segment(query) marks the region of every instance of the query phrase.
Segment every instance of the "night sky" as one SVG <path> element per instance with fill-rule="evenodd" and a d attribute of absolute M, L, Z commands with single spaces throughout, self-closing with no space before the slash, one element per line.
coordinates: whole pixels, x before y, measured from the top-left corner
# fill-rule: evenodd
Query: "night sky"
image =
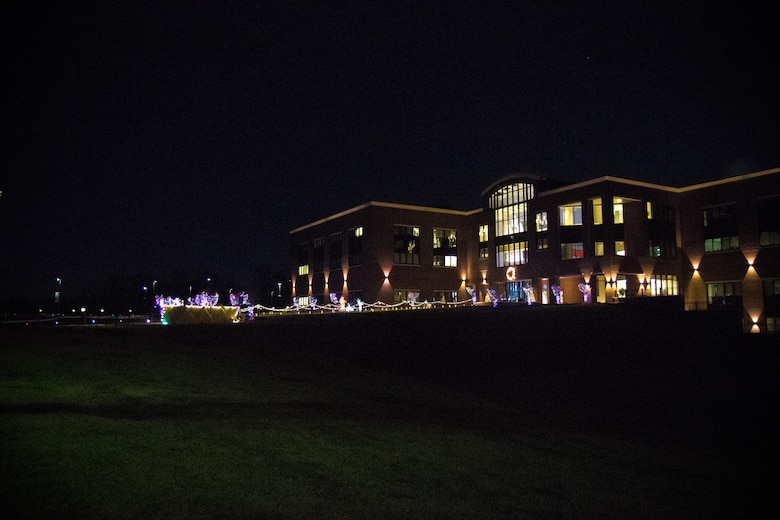
<path fill-rule="evenodd" d="M 109 276 L 142 280 L 214 276 L 243 290 L 259 270 L 287 269 L 289 229 L 370 200 L 475 209 L 484 186 L 511 172 L 526 172 L 575 182 L 606 174 L 678 186 L 780 166 L 777 39 L 768 5 L 759 10 L 743 2 L 690 5 L 686 2 L 514 2 L 503 4 L 432 2 L 179 2 L 102 0 L 97 2 L 11 2 L 3 16 L 4 53 L 2 167 L 0 175 L 0 299 L 52 300 L 57 276 L 63 278 L 63 295 L 87 295 L 99 291 Z"/>

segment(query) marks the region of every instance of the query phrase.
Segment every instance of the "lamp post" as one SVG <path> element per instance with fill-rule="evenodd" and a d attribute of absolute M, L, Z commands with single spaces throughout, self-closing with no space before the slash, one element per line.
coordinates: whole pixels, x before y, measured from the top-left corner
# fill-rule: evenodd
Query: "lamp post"
<path fill-rule="evenodd" d="M 159 317 L 159 313 L 158 300 L 156 294 L 156 288 L 157 280 L 153 280 L 152 289 L 152 297 L 151 310 L 152 316 L 150 317 L 154 322 Z"/>
<path fill-rule="evenodd" d="M 56 278 L 57 285 L 57 289 L 55 292 L 54 302 L 55 304 L 55 312 L 56 314 L 59 310 L 61 297 L 61 289 L 62 279 L 59 277 Z"/>

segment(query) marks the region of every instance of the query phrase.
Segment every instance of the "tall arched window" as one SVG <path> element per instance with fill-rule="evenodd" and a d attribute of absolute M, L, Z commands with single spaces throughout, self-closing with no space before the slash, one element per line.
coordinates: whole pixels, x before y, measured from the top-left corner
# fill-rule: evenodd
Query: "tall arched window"
<path fill-rule="evenodd" d="M 524 264 L 528 262 L 528 242 L 525 233 L 529 230 L 527 203 L 534 195 L 534 185 L 526 183 L 512 183 L 499 188 L 491 194 L 488 201 L 489 207 L 494 211 L 495 219 L 496 254 L 496 267 L 501 267 Z"/>
<path fill-rule="evenodd" d="M 491 194 L 489 198 L 489 207 L 495 211 L 495 236 L 499 237 L 528 231 L 527 201 L 532 199 L 534 195 L 534 185 L 526 183 L 514 183 L 502 187 Z"/>

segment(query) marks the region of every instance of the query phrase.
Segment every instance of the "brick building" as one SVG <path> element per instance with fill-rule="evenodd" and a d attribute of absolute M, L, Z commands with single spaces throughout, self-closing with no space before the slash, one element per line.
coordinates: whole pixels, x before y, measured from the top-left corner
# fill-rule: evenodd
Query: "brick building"
<path fill-rule="evenodd" d="M 780 168 L 679 188 L 607 176 L 569 185 L 532 175 L 515 174 L 495 181 L 482 192 L 482 208 L 462 211 L 372 201 L 291 230 L 293 295 L 305 304 L 313 298 L 323 302 L 334 292 L 351 301 L 394 303 L 415 298 L 419 301 L 466 301 L 473 292 L 482 303 L 492 295 L 503 302 L 551 304 L 556 303 L 615 303 L 635 298 L 676 296 L 689 311 L 726 307 L 742 312 L 745 330 L 776 331 L 780 329 Z"/>

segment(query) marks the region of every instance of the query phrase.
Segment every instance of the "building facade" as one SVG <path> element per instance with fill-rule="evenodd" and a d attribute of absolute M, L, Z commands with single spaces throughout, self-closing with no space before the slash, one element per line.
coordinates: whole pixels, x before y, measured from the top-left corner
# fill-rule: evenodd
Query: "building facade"
<path fill-rule="evenodd" d="M 516 174 L 498 180 L 481 192 L 482 208 L 462 211 L 373 201 L 291 230 L 293 296 L 305 304 L 314 299 L 326 303 L 335 293 L 349 301 L 392 303 L 406 300 L 455 302 L 469 300 L 473 294 L 479 303 L 494 301 L 523 304 L 590 303 L 617 303 L 635 298 L 677 296 L 688 311 L 728 307 L 742 313 L 745 330 L 780 331 L 780 168 L 679 188 L 608 176 L 568 185 L 531 175 Z"/>

